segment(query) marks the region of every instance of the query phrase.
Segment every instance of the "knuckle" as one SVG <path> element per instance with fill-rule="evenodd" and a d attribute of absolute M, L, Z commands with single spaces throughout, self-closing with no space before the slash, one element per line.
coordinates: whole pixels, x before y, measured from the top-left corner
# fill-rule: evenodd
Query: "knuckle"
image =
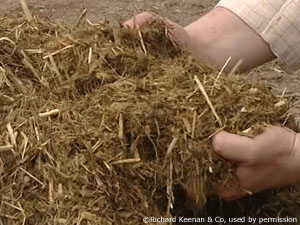
<path fill-rule="evenodd" d="M 151 13 L 147 11 L 145 11 L 141 13 L 138 15 L 145 16 L 151 16 Z"/>
<path fill-rule="evenodd" d="M 147 11 L 141 13 L 137 16 L 139 16 L 143 18 L 152 19 L 150 18 L 154 18 L 157 16 L 155 14 Z"/>
<path fill-rule="evenodd" d="M 212 140 L 212 146 L 214 151 L 218 153 L 221 153 L 222 151 L 222 144 L 223 140 L 221 135 L 219 134 L 218 134 L 214 136 Z"/>

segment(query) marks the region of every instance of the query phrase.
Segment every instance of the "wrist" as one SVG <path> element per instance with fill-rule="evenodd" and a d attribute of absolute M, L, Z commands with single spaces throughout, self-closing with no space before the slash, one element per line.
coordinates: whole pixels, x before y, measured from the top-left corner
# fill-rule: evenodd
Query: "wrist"
<path fill-rule="evenodd" d="M 208 63 L 220 69 L 229 57 L 232 57 L 226 68 L 228 72 L 234 67 L 239 60 L 243 60 L 243 64 L 239 67 L 240 71 L 247 71 L 275 58 L 269 46 L 260 35 L 256 33 L 253 29 L 234 13 L 222 7 L 216 7 L 198 20 L 184 28 L 191 38 L 192 50 L 196 58 L 202 59 Z"/>

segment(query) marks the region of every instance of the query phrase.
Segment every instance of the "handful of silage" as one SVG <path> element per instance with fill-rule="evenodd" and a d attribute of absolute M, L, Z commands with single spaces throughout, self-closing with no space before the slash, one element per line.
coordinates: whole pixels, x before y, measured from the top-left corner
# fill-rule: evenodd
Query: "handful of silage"
<path fill-rule="evenodd" d="M 142 216 L 160 216 L 170 212 L 174 204 L 182 198 L 192 199 L 196 206 L 202 208 L 210 194 L 208 190 L 218 181 L 228 182 L 232 178 L 234 166 L 214 154 L 209 139 L 220 130 L 252 136 L 265 124 L 287 125 L 294 128 L 289 115 L 291 104 L 288 100 L 275 97 L 266 86 L 259 84 L 250 84 L 240 77 L 220 74 L 214 69 L 193 59 L 189 53 L 175 46 L 166 36 L 168 27 L 161 21 L 154 21 L 139 30 L 129 30 L 122 27 L 112 27 L 106 22 L 96 24 L 80 21 L 75 28 L 69 28 L 43 20 L 35 20 L 31 25 L 20 19 L 2 18 L 0 22 L 0 106 L 0 148 L 4 149 L 0 154 L 2 160 L 1 192 L 2 196 L 1 221 L 5 224 L 20 224 L 22 220 L 30 224 L 46 224 L 50 223 L 67 224 L 115 224 L 141 224 Z M 299 209 L 299 203 L 290 203 L 297 193 L 286 191 L 274 194 L 271 203 L 266 200 L 265 212 L 274 217 L 279 203 Z M 223 214 L 224 210 L 211 212 L 209 203 L 206 210 L 199 211 L 202 215 Z M 246 206 L 237 202 L 234 206 L 242 212 Z M 248 215 L 259 216 L 259 211 L 255 208 Z M 282 210 L 282 214 L 291 212 Z M 190 206 L 184 203 L 183 208 Z"/>

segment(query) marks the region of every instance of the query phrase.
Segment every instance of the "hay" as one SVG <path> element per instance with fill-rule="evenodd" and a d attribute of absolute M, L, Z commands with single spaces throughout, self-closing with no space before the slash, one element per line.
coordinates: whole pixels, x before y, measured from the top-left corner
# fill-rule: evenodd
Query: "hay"
<path fill-rule="evenodd" d="M 223 129 L 227 131 L 252 136 L 259 133 L 263 124 L 285 125 L 295 130 L 289 112 L 291 105 L 287 98 L 284 102 L 273 95 L 268 87 L 260 84 L 250 84 L 240 77 L 220 74 L 214 69 L 193 59 L 189 53 L 177 47 L 166 36 L 169 28 L 161 21 L 155 21 L 139 30 L 129 30 L 122 27 L 110 27 L 106 21 L 94 24 L 81 18 L 72 29 L 43 19 L 35 19 L 29 23 L 20 18 L 0 18 L 0 114 L 1 200 L 0 221 L 4 224 L 141 224 L 144 216 L 160 217 L 165 215 L 236 216 L 269 217 L 284 216 L 297 217 L 300 209 L 299 189 L 295 187 L 263 193 L 232 203 L 224 203 L 213 197 L 209 190 L 218 181 L 229 182 L 233 176 L 234 166 L 213 153 L 210 141 L 211 136 Z"/>

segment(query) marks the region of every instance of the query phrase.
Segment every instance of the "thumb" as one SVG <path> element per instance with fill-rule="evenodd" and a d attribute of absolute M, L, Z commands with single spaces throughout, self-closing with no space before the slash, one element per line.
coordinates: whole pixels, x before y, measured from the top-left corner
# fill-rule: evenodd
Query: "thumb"
<path fill-rule="evenodd" d="M 233 134 L 223 131 L 221 131 L 221 132 L 215 135 L 212 139 L 212 143 L 214 151 L 226 159 L 241 163 L 246 162 L 247 162 L 247 160 L 251 154 L 252 147 L 253 145 L 253 141 L 251 138 L 243 136 Z"/>

